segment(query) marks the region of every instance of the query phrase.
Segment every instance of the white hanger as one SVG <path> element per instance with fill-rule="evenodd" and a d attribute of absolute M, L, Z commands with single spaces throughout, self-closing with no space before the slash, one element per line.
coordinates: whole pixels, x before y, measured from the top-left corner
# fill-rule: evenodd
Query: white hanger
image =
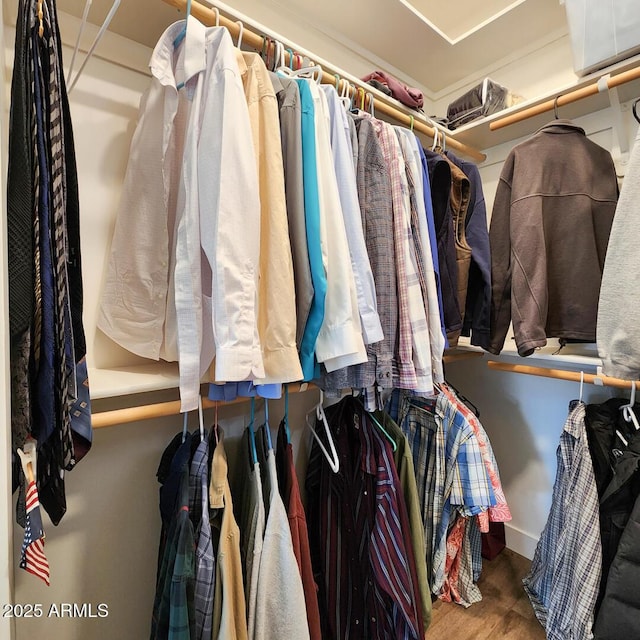
<path fill-rule="evenodd" d="M 77 53 L 79 48 L 80 42 L 84 29 L 86 25 L 89 11 L 92 4 L 92 0 L 86 0 L 82 18 L 70 64 L 67 76 L 67 83 L 70 81 L 72 74 L 74 66 Z"/>
<path fill-rule="evenodd" d="M 199 394 L 198 401 L 198 406 L 199 428 L 200 435 L 202 443 L 205 439 L 205 433 L 204 424 L 203 409 L 202 398 Z"/>
<path fill-rule="evenodd" d="M 238 35 L 237 46 L 238 49 L 241 49 L 244 30 L 244 26 L 242 22 L 242 21 L 239 20 L 235 22 L 239 27 L 239 31 Z"/>
<path fill-rule="evenodd" d="M 100 28 L 81 65 L 75 76 L 71 79 L 71 69 L 68 78 L 69 86 L 67 92 L 71 93 L 95 49 L 102 38 L 121 3 L 121 0 L 114 0 L 113 4 Z M 76 44 L 76 50 L 74 50 L 74 57 L 79 45 L 79 41 L 88 13 L 88 6 L 85 6 L 85 12 Z M 73 59 L 70 67 L 72 68 L 74 63 Z M 89 7 L 91 3 L 89 0 Z"/>
<path fill-rule="evenodd" d="M 319 402 L 316 407 L 306 414 L 305 421 L 307 426 L 316 440 L 320 448 L 328 462 L 330 467 L 335 474 L 339 471 L 339 459 L 326 417 L 323 407 L 323 393 L 321 389 Z M 315 412 L 317 420 L 322 421 L 331 452 L 330 455 L 309 420 L 309 416 Z"/>
<path fill-rule="evenodd" d="M 214 12 L 215 16 L 215 26 L 218 27 L 219 27 L 219 17 L 220 19 L 219 9 L 216 7 L 211 7 L 211 10 Z"/>
<path fill-rule="evenodd" d="M 635 403 L 636 389 L 636 382 L 632 380 L 631 385 L 631 395 L 629 404 L 626 404 L 620 407 L 620 409 L 623 413 L 624 419 L 628 422 L 632 422 L 636 430 L 640 430 L 640 425 L 633 409 Z"/>
<path fill-rule="evenodd" d="M 584 371 L 580 371 L 580 378 L 579 397 L 579 401 L 582 402 L 583 400 L 584 379 Z"/>
<path fill-rule="evenodd" d="M 375 117 L 375 113 L 374 98 L 373 94 L 371 92 L 367 92 L 367 94 L 366 94 L 369 98 L 369 112 L 371 116 Z"/>

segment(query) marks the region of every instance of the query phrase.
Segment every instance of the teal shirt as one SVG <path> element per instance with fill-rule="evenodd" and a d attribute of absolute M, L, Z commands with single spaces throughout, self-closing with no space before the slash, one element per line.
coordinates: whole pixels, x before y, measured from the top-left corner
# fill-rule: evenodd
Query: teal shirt
<path fill-rule="evenodd" d="M 309 258 L 314 294 L 300 346 L 300 359 L 305 382 L 319 377 L 319 367 L 315 358 L 315 347 L 317 338 L 324 319 L 324 312 L 327 283 L 322 257 L 320 238 L 320 217 L 315 135 L 314 108 L 312 96 L 306 80 L 297 78 L 301 101 L 301 114 L 304 196 L 306 231 Z"/>

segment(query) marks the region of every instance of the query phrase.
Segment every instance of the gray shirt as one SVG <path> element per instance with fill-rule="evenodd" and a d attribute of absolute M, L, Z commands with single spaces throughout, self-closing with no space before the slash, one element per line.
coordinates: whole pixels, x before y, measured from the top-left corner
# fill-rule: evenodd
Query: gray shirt
<path fill-rule="evenodd" d="M 271 72 L 270 77 L 278 100 L 285 183 L 285 191 L 289 233 L 294 269 L 297 320 L 296 329 L 296 341 L 299 348 L 307 321 L 314 293 L 309 262 L 305 219 L 301 122 L 301 108 L 299 91 L 296 81 Z"/>

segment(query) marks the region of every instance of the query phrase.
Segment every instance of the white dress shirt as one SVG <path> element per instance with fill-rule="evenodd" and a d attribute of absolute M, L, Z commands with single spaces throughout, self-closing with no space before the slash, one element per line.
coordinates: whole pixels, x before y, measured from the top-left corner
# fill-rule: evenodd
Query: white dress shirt
<path fill-rule="evenodd" d="M 350 253 L 356 290 L 363 337 L 365 344 L 371 344 L 381 341 L 384 337 L 378 313 L 374 279 L 366 247 L 362 223 L 362 216 L 358 196 L 350 129 L 347 115 L 335 88 L 330 85 L 322 85 L 322 89 L 327 99 L 330 117 L 330 140 L 337 183 Z"/>
<path fill-rule="evenodd" d="M 367 361 L 367 357 L 361 330 L 355 283 L 331 150 L 330 139 L 330 122 L 326 97 L 314 81 L 309 83 L 314 102 L 315 114 L 319 199 L 321 223 L 321 242 L 324 264 L 327 277 L 327 288 L 324 318 L 316 344 L 316 358 L 330 371 Z"/>
<path fill-rule="evenodd" d="M 140 117 L 133 139 L 108 265 L 98 327 L 124 348 L 145 358 L 179 360 L 182 411 L 197 408 L 200 378 L 212 359 L 215 345 L 217 379 L 234 380 L 265 376 L 256 326 L 256 297 L 260 232 L 259 192 L 248 113 L 231 38 L 225 28 L 206 28 L 190 17 L 184 42 L 175 54 L 173 43 L 185 22 L 174 23 L 163 33 L 151 57 L 152 84 L 141 102 Z"/>

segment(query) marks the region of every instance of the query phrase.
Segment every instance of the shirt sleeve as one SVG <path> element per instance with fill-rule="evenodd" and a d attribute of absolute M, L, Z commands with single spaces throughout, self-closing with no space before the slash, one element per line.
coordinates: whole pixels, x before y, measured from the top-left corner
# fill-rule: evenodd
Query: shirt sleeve
<path fill-rule="evenodd" d="M 513 156 L 509 157 L 505 163 L 496 192 L 489 233 L 490 239 L 492 291 L 490 338 L 487 348 L 488 352 L 498 355 L 502 349 L 511 321 L 511 277 L 512 273 L 511 258 L 510 223 L 511 197 L 511 180 L 513 164 Z"/>

